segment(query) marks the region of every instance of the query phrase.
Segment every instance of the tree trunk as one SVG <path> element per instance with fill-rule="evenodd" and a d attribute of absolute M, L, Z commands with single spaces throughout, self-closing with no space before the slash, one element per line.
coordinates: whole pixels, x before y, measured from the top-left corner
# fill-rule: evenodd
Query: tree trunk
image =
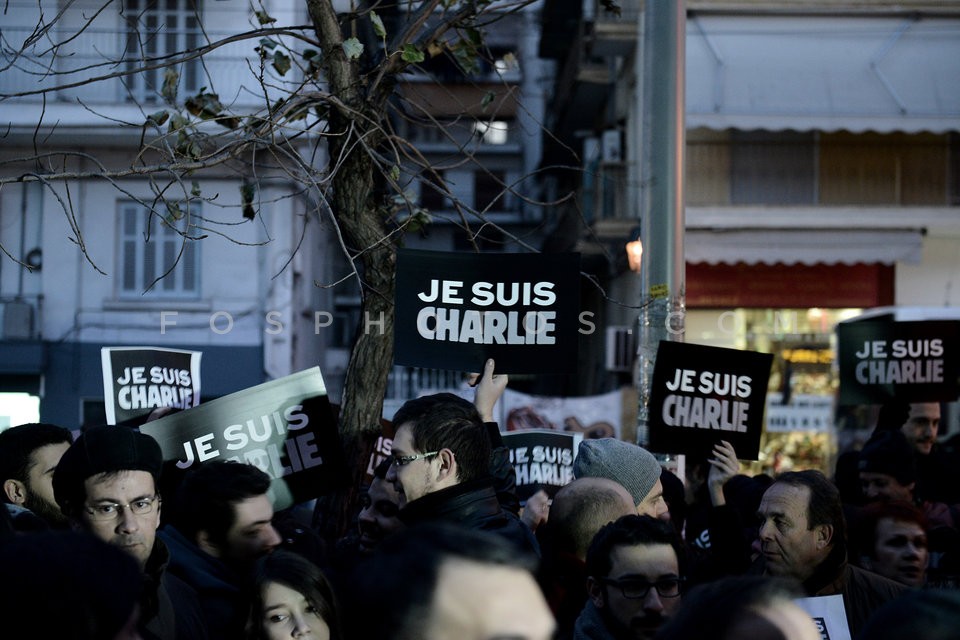
<path fill-rule="evenodd" d="M 343 37 L 338 19 L 330 0 L 307 0 L 307 7 L 323 51 L 325 75 L 330 85 L 330 90 L 342 103 L 330 113 L 330 151 L 332 164 L 337 166 L 332 178 L 332 210 L 361 278 L 362 297 L 360 327 L 350 356 L 342 398 L 339 425 L 341 441 L 349 474 L 346 487 L 328 498 L 319 510 L 323 535 L 330 541 L 342 535 L 350 522 L 356 493 L 362 482 L 369 457 L 381 432 L 382 406 L 389 372 L 392 366 L 396 249 L 386 230 L 384 210 L 375 190 L 381 168 L 367 149 L 376 149 L 383 139 L 380 123 L 385 119 L 385 103 L 369 103 L 361 89 L 363 85 L 356 63 L 347 59 L 342 47 Z"/>

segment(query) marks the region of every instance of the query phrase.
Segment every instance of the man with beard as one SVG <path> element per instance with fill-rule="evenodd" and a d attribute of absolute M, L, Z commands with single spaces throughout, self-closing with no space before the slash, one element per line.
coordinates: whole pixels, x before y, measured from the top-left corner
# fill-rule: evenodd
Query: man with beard
<path fill-rule="evenodd" d="M 882 431 L 898 431 L 903 434 L 913 453 L 917 476 L 914 497 L 922 501 L 938 502 L 949 504 L 960 502 L 960 474 L 956 457 L 946 452 L 937 441 L 941 412 L 940 404 L 935 402 L 921 403 L 910 403 L 891 401 L 881 407 L 874 435 Z"/>
<path fill-rule="evenodd" d="M 193 591 L 167 571 L 170 555 L 164 543 L 155 537 L 160 519 L 161 499 L 157 489 L 162 462 L 161 446 L 152 438 L 126 426 L 105 426 L 92 427 L 81 434 L 60 459 L 53 477 L 53 488 L 56 501 L 73 526 L 125 551 L 136 559 L 144 576 L 143 590 L 139 601 L 140 613 L 139 634 L 147 640 L 207 639 L 206 628 Z"/>
<path fill-rule="evenodd" d="M 49 528 L 66 528 L 67 520 L 54 499 L 52 479 L 55 467 L 72 442 L 72 435 L 66 428 L 46 423 L 31 423 L 10 428 L 0 433 L 0 481 L 3 487 L 3 499 L 12 516 L 15 528 L 22 531 Z"/>
<path fill-rule="evenodd" d="M 660 627 L 680 606 L 685 559 L 681 540 L 671 525 L 650 516 L 626 515 L 600 529 L 591 543 L 587 555 L 587 586 L 589 600 L 575 624 L 573 639 L 578 640 L 634 640 L 652 638 Z"/>
<path fill-rule="evenodd" d="M 195 590 L 206 619 L 211 640 L 243 637 L 247 613 L 247 602 L 244 591 L 246 575 L 259 558 L 271 552 L 282 543 L 281 537 L 273 525 L 273 505 L 267 494 L 270 487 L 271 477 L 253 465 L 230 461 L 213 460 L 193 469 L 186 475 L 178 491 L 174 522 L 163 528 L 160 535 L 172 551 L 171 571 Z"/>
<path fill-rule="evenodd" d="M 847 563 L 846 525 L 838 489 L 818 470 L 805 470 L 780 474 L 763 495 L 757 514 L 760 521 L 759 536 L 762 554 L 750 569 L 750 573 L 787 577 L 800 581 L 807 596 L 842 595 L 851 636 L 856 637 L 872 613 L 883 604 L 901 593 L 905 586 Z"/>

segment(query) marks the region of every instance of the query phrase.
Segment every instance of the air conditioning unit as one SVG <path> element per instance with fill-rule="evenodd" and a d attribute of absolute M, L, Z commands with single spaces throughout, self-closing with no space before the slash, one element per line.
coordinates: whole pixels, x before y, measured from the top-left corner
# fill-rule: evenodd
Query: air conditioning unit
<path fill-rule="evenodd" d="M 632 372 L 637 351 L 637 340 L 636 333 L 630 326 L 610 326 L 606 328 L 605 341 L 605 368 L 612 372 Z"/>
<path fill-rule="evenodd" d="M 33 318 L 34 307 L 29 303 L 20 301 L 13 301 L 2 304 L 2 340 L 28 340 L 34 337 Z"/>
<path fill-rule="evenodd" d="M 604 163 L 619 163 L 623 162 L 621 133 L 619 129 L 608 129 L 603 132 L 601 144 L 602 148 L 602 159 Z"/>

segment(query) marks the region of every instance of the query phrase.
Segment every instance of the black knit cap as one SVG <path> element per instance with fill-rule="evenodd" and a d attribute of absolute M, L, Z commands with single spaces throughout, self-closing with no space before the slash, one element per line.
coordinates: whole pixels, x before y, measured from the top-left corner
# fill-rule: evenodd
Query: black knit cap
<path fill-rule="evenodd" d="M 69 512 L 70 504 L 78 494 L 83 495 L 83 483 L 89 477 L 103 473 L 122 471 L 147 471 L 158 483 L 163 460 L 160 446 L 152 437 L 125 426 L 104 425 L 90 428 L 80 435 L 63 455 L 56 468 L 53 478 L 54 498 L 65 513 Z"/>
<path fill-rule="evenodd" d="M 893 477 L 902 485 L 906 486 L 916 481 L 917 474 L 913 451 L 903 434 L 899 431 L 888 430 L 875 432 L 863 447 L 859 456 L 858 471 L 887 474 Z"/>

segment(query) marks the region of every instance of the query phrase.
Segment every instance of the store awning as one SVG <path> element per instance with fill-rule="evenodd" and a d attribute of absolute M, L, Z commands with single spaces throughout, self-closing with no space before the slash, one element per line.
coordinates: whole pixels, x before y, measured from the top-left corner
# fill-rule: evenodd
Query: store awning
<path fill-rule="evenodd" d="M 901 263 L 918 264 L 921 260 L 922 230 L 865 230 L 845 229 L 813 230 L 803 229 L 721 230 L 687 229 L 685 235 L 685 255 L 687 263 L 728 264 L 828 264 L 890 264 Z"/>
<path fill-rule="evenodd" d="M 735 129 L 904 132 L 960 132 L 960 19 L 877 16 L 780 16 L 706 15 L 693 13 L 687 23 L 686 71 L 686 128 Z"/>

